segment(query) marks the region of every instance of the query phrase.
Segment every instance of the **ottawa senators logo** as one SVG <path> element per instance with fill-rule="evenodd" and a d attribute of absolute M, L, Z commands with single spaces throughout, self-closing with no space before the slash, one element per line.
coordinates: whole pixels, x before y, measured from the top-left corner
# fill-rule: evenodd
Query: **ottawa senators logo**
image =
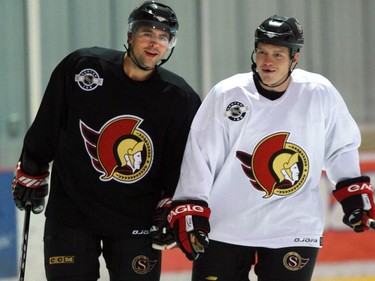
<path fill-rule="evenodd" d="M 146 274 L 152 271 L 156 264 L 157 264 L 158 260 L 150 260 L 148 257 L 143 255 L 139 255 L 134 258 L 132 262 L 132 269 L 138 274 Z"/>
<path fill-rule="evenodd" d="M 137 182 L 147 174 L 151 167 L 153 160 L 153 145 L 149 136 L 142 130 L 139 127 L 143 120 L 135 116 L 129 115 L 123 115 L 108 121 L 98 132 L 89 127 L 82 121 L 80 121 L 80 129 L 88 155 L 90 156 L 93 167 L 101 174 L 100 179 L 106 181 L 113 179 L 126 184 Z"/>
<path fill-rule="evenodd" d="M 283 263 L 286 268 L 291 271 L 296 271 L 300 270 L 309 262 L 309 258 L 303 258 L 296 252 L 290 252 L 286 254 L 283 259 Z"/>
<path fill-rule="evenodd" d="M 257 190 L 265 192 L 264 198 L 268 198 L 274 195 L 284 196 L 292 194 L 301 188 L 306 181 L 309 169 L 308 159 L 306 154 L 299 146 L 287 142 L 290 133 L 281 132 L 269 136 L 262 140 L 256 147 L 252 155 L 241 151 L 236 152 L 237 158 L 241 161 L 243 170 L 247 177 L 249 177 L 251 183 Z"/>

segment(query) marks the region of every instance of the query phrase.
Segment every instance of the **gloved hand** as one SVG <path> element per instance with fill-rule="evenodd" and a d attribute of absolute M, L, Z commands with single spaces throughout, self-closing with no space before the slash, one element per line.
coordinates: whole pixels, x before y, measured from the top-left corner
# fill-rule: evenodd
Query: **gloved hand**
<path fill-rule="evenodd" d="M 208 234 L 210 230 L 209 219 L 211 211 L 206 202 L 199 200 L 188 200 L 184 201 L 174 201 L 172 204 L 172 209 L 168 216 L 168 220 L 174 231 L 178 246 L 179 246 L 189 260 L 196 260 L 204 253 L 209 244 L 209 239 Z"/>
<path fill-rule="evenodd" d="M 336 190 L 333 191 L 333 195 L 342 206 L 344 213 L 343 222 L 347 225 L 351 227 L 356 232 L 362 232 L 369 229 L 367 223 L 369 219 L 375 219 L 375 207 L 372 188 L 369 176 L 361 176 L 359 177 L 345 180 L 341 181 L 336 184 Z"/>
<path fill-rule="evenodd" d="M 14 201 L 17 208 L 24 211 L 26 205 L 29 204 L 31 205 L 31 209 L 34 214 L 39 214 L 44 210 L 45 202 L 45 198 L 48 194 L 48 182 L 49 172 L 44 173 L 43 175 L 33 176 L 27 174 L 22 171 L 21 166 L 20 161 L 17 165 L 16 175 L 15 176 L 12 183 L 12 192 Z"/>
<path fill-rule="evenodd" d="M 153 248 L 159 250 L 170 249 L 176 246 L 176 242 L 173 231 L 169 226 L 167 219 L 169 213 L 172 200 L 171 198 L 165 198 L 160 200 L 155 211 L 153 219 L 153 224 L 150 230 L 151 239 Z"/>

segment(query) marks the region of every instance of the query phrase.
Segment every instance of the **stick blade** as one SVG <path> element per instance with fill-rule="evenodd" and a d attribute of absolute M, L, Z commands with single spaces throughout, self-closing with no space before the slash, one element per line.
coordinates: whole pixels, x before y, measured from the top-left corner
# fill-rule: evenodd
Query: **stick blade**
<path fill-rule="evenodd" d="M 375 220 L 369 218 L 366 223 L 366 227 L 367 226 L 375 230 Z"/>

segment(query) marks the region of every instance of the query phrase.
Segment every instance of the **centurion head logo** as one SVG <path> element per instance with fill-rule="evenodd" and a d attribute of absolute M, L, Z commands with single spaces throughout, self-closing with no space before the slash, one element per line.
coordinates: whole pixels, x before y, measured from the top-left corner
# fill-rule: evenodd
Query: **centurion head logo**
<path fill-rule="evenodd" d="M 274 195 L 285 196 L 293 193 L 300 189 L 306 181 L 309 169 L 309 162 L 306 154 L 300 147 L 295 144 L 286 142 L 290 133 L 281 132 L 269 136 L 260 141 L 254 150 L 252 155 L 242 151 L 237 151 L 236 156 L 241 161 L 243 170 L 246 176 L 250 178 L 250 183 L 258 190 L 265 192 L 264 198 L 268 198 Z"/>
<path fill-rule="evenodd" d="M 135 116 L 129 115 L 125 115 L 110 119 L 98 132 L 88 126 L 82 121 L 80 121 L 80 129 L 88 155 L 90 156 L 93 167 L 101 174 L 100 179 L 103 181 L 115 180 L 127 184 L 133 183 L 140 180 L 147 174 L 151 167 L 153 160 L 153 145 L 151 139 L 143 130 L 139 128 L 143 120 Z"/>

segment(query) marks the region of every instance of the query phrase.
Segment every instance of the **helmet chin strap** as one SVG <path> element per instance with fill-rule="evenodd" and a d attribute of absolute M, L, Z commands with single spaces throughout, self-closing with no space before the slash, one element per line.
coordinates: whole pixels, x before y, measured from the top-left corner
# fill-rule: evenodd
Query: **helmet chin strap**
<path fill-rule="evenodd" d="M 293 68 L 292 67 L 292 59 L 291 61 L 288 73 L 285 79 L 281 82 L 275 85 L 276 84 L 267 84 L 263 82 L 256 68 L 257 68 L 257 66 L 253 58 L 253 56 L 255 52 L 255 50 L 253 50 L 251 57 L 252 64 L 251 68 L 253 73 L 255 74 L 256 79 L 257 79 L 264 85 L 270 88 L 275 88 L 281 85 L 287 81 L 290 76 L 292 72 L 295 68 L 297 64 L 297 63 L 295 64 Z"/>
<path fill-rule="evenodd" d="M 174 48 L 173 46 L 167 58 L 166 59 L 162 59 L 159 64 L 158 64 L 153 67 L 145 67 L 141 65 L 135 57 L 133 59 L 133 56 L 131 50 L 131 45 L 129 45 L 129 49 L 124 43 L 124 46 L 129 57 L 136 66 L 140 69 L 144 71 L 147 71 L 155 69 L 168 61 L 172 54 L 174 50 Z"/>

